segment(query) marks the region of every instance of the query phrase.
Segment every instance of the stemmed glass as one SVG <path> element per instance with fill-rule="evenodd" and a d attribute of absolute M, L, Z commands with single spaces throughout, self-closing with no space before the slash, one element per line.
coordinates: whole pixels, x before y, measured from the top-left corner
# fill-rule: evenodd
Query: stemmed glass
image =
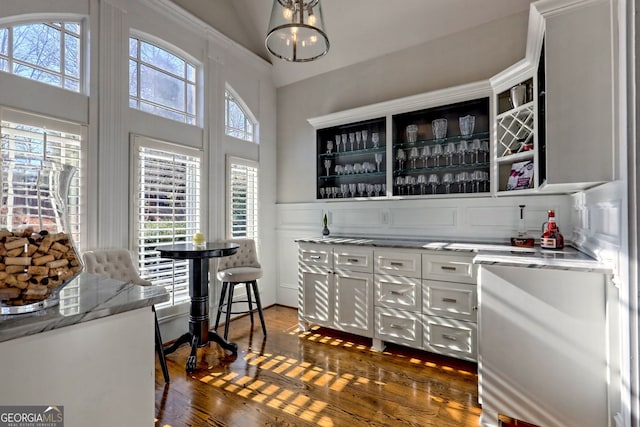
<path fill-rule="evenodd" d="M 454 142 L 448 142 L 444 148 L 444 152 L 446 159 L 446 164 L 449 165 L 453 165 L 453 157 L 456 151 L 456 147 Z"/>
<path fill-rule="evenodd" d="M 380 166 L 382 161 L 383 155 L 383 154 L 378 152 L 374 154 L 376 164 L 377 168 L 377 171 L 380 172 Z"/>
<path fill-rule="evenodd" d="M 327 153 L 331 154 L 332 153 L 333 145 L 334 147 L 333 142 L 334 141 L 327 141 Z"/>
<path fill-rule="evenodd" d="M 396 159 L 398 162 L 398 167 L 399 169 L 403 169 L 404 167 L 404 163 L 406 159 L 406 155 L 403 149 L 398 149 L 396 155 Z"/>
<path fill-rule="evenodd" d="M 374 192 L 374 185 L 372 184 L 366 184 L 366 187 L 367 197 L 372 197 L 372 196 Z"/>
<path fill-rule="evenodd" d="M 463 171 L 464 172 L 459 172 L 456 176 L 456 182 L 458 183 L 459 187 L 459 193 L 466 193 L 466 183 L 470 181 L 470 177 L 469 172 Z"/>
<path fill-rule="evenodd" d="M 361 133 L 363 144 L 364 148 L 367 148 L 367 144 L 368 132 L 367 130 L 362 130 Z"/>
<path fill-rule="evenodd" d="M 350 183 L 349 186 L 349 192 L 351 193 L 351 197 L 355 197 L 356 188 L 356 184 L 354 183 Z"/>
<path fill-rule="evenodd" d="M 340 144 L 341 140 L 340 135 L 336 134 L 335 136 L 336 150 L 338 153 L 340 150 Z"/>
<path fill-rule="evenodd" d="M 355 132 L 355 137 L 357 145 L 357 149 L 359 150 L 360 149 L 360 145 L 362 140 L 361 132 L 360 131 L 356 131 L 358 132 Z"/>
<path fill-rule="evenodd" d="M 381 184 L 374 184 L 375 195 L 376 197 L 379 196 L 382 187 Z"/>
<path fill-rule="evenodd" d="M 480 182 L 482 182 L 483 178 L 483 171 L 477 170 L 476 170 L 471 173 L 472 192 L 476 192 L 476 193 L 480 192 Z"/>
<path fill-rule="evenodd" d="M 427 181 L 429 185 L 431 185 L 432 190 L 432 194 L 436 194 L 437 188 L 439 184 L 439 178 L 437 174 L 433 173 L 428 176 L 428 177 Z"/>
<path fill-rule="evenodd" d="M 471 153 L 476 156 L 475 157 L 475 163 L 479 163 L 479 153 L 481 150 L 481 143 L 479 139 L 474 139 L 471 144 L 470 149 Z"/>
<path fill-rule="evenodd" d="M 442 178 L 442 182 L 445 186 L 445 191 L 448 195 L 450 192 L 450 187 L 451 185 L 454 181 L 453 174 L 451 173 L 445 173 Z"/>
<path fill-rule="evenodd" d="M 358 192 L 362 198 L 364 196 L 364 192 L 366 188 L 366 184 L 364 183 L 357 183 L 357 186 Z"/>
<path fill-rule="evenodd" d="M 425 169 L 428 165 L 428 158 L 431 157 L 431 148 L 430 146 L 426 146 L 422 148 L 420 157 L 423 159 L 423 166 Z"/>
<path fill-rule="evenodd" d="M 409 154 L 409 159 L 411 160 L 412 166 L 411 166 L 414 170 L 416 167 L 416 161 L 419 157 L 419 152 L 417 147 L 412 147 Z"/>
<path fill-rule="evenodd" d="M 325 188 L 323 187 L 322 186 L 319 190 L 321 198 L 325 198 Z"/>
<path fill-rule="evenodd" d="M 440 166 L 440 159 L 443 154 L 443 150 L 442 145 L 438 144 L 437 144 L 432 147 L 432 155 L 435 159 L 435 166 Z"/>
<path fill-rule="evenodd" d="M 420 185 L 420 194 L 424 194 L 424 187 L 427 182 L 426 178 L 424 174 L 420 174 L 417 178 L 417 184 Z"/>
<path fill-rule="evenodd" d="M 347 138 L 347 134 L 342 134 L 341 137 L 342 142 L 343 146 L 343 151 L 346 151 Z"/>
<path fill-rule="evenodd" d="M 330 159 L 325 159 L 324 161 L 324 165 L 326 169 L 326 176 L 329 176 L 329 170 L 331 166 L 331 162 L 332 163 Z"/>
<path fill-rule="evenodd" d="M 457 150 L 460 157 L 460 164 L 466 164 L 465 156 L 468 151 L 469 153 L 469 150 L 468 141 L 464 140 L 459 142 L 458 146 L 458 150 Z"/>
<path fill-rule="evenodd" d="M 353 132 L 348 134 L 350 144 L 350 148 L 352 152 L 354 149 L 355 138 L 355 134 Z"/>
<path fill-rule="evenodd" d="M 400 176 L 398 176 L 397 178 L 396 176 L 395 184 L 398 189 L 398 192 L 400 195 L 404 194 L 404 184 L 405 182 L 404 177 Z"/>
<path fill-rule="evenodd" d="M 340 187 L 342 195 L 342 198 L 346 198 L 348 193 L 348 185 L 346 184 L 341 184 Z"/>
<path fill-rule="evenodd" d="M 379 144 L 379 135 L 377 132 L 373 132 L 372 135 L 372 140 L 373 146 L 374 148 L 378 148 Z"/>
<path fill-rule="evenodd" d="M 482 140 L 481 143 L 480 151 L 483 153 L 483 159 L 486 163 L 488 161 L 489 147 L 489 141 L 487 140 Z"/>

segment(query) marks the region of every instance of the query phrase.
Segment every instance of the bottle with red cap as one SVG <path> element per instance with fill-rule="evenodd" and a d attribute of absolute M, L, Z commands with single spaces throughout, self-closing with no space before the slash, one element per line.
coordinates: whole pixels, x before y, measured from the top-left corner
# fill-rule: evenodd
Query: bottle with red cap
<path fill-rule="evenodd" d="M 564 238 L 560 232 L 556 222 L 555 213 L 553 210 L 548 210 L 548 219 L 543 225 L 543 233 L 541 239 L 540 245 L 542 249 L 560 249 L 564 248 Z"/>

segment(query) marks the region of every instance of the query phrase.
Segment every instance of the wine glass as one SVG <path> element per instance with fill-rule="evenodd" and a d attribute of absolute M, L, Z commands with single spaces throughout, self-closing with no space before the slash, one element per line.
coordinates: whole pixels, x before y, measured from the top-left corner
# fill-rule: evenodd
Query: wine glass
<path fill-rule="evenodd" d="M 362 130 L 361 133 L 364 148 L 367 148 L 368 130 Z"/>
<path fill-rule="evenodd" d="M 406 159 L 406 155 L 404 150 L 402 149 L 398 149 L 396 155 L 396 159 L 398 162 L 398 167 L 399 169 L 403 169 L 404 167 L 404 163 Z"/>
<path fill-rule="evenodd" d="M 357 147 L 357 149 L 360 149 L 360 145 L 362 140 L 361 132 L 360 131 L 356 131 L 358 132 L 355 132 L 355 136 Z"/>
<path fill-rule="evenodd" d="M 428 158 L 431 157 L 431 148 L 430 146 L 426 146 L 422 148 L 421 152 L 421 156 L 420 156 L 423 160 L 423 166 L 425 169 L 428 165 Z"/>
<path fill-rule="evenodd" d="M 353 172 L 354 174 L 358 174 L 362 173 L 362 165 L 359 163 L 354 163 L 353 166 Z"/>
<path fill-rule="evenodd" d="M 372 196 L 374 192 L 374 185 L 372 184 L 366 184 L 366 187 L 367 197 L 372 197 Z"/>
<path fill-rule="evenodd" d="M 319 190 L 319 191 L 321 198 L 325 198 L 326 192 L 325 188 L 323 187 L 322 186 Z"/>
<path fill-rule="evenodd" d="M 374 154 L 377 170 L 379 173 L 380 171 L 380 165 L 382 161 L 383 155 L 383 154 L 378 152 Z"/>
<path fill-rule="evenodd" d="M 427 183 L 427 180 L 425 175 L 424 174 L 420 174 L 417 178 L 417 184 L 420 185 L 420 194 L 424 194 L 424 187 Z"/>
<path fill-rule="evenodd" d="M 411 160 L 412 166 L 411 166 L 414 170 L 416 167 L 416 161 L 419 157 L 419 152 L 417 147 L 412 147 L 410 150 L 409 155 L 409 159 Z"/>
<path fill-rule="evenodd" d="M 460 164 L 466 164 L 466 162 L 465 157 L 467 152 L 469 152 L 469 148 L 468 141 L 464 140 L 459 142 L 457 151 L 460 157 Z"/>
<path fill-rule="evenodd" d="M 366 184 L 364 183 L 357 183 L 357 186 L 358 192 L 360 195 L 360 197 L 362 197 L 364 196 L 364 192 L 366 188 Z"/>
<path fill-rule="evenodd" d="M 433 173 L 428 176 L 427 183 L 431 186 L 432 190 L 432 194 L 436 194 L 437 188 L 439 184 L 439 178 L 437 174 Z"/>
<path fill-rule="evenodd" d="M 453 157 L 456 152 L 456 147 L 455 143 L 452 142 L 448 142 L 444 148 L 444 153 L 446 160 L 446 165 L 453 165 Z"/>
<path fill-rule="evenodd" d="M 442 182 L 445 186 L 445 191 L 448 195 L 450 192 L 450 187 L 453 182 L 454 182 L 454 178 L 452 173 L 448 172 L 443 175 Z"/>
<path fill-rule="evenodd" d="M 334 146 L 333 141 L 329 141 L 331 140 L 327 141 L 327 153 L 331 154 Z"/>
<path fill-rule="evenodd" d="M 404 177 L 400 176 L 399 176 L 397 178 L 396 176 L 395 184 L 398 190 L 398 192 L 400 195 L 404 194 L 404 184 L 405 182 Z"/>
<path fill-rule="evenodd" d="M 341 139 L 340 135 L 336 134 L 335 136 L 336 150 L 338 153 L 340 150 L 340 145 Z"/>
<path fill-rule="evenodd" d="M 349 186 L 349 192 L 351 193 L 351 197 L 355 197 L 356 188 L 356 184 L 354 183 L 350 183 Z"/>
<path fill-rule="evenodd" d="M 440 165 L 440 159 L 443 154 L 443 150 L 442 145 L 438 144 L 437 144 L 432 147 L 432 155 L 435 159 L 435 166 L 439 167 Z"/>
<path fill-rule="evenodd" d="M 351 151 L 355 150 L 354 149 L 355 138 L 355 134 L 352 132 L 348 134 L 348 135 L 350 146 Z"/>
<path fill-rule="evenodd" d="M 489 151 L 489 141 L 487 140 L 482 140 L 481 142 L 481 146 L 480 150 L 483 154 L 483 159 L 486 163 L 488 161 Z"/>
<path fill-rule="evenodd" d="M 377 132 L 373 132 L 371 137 L 372 139 L 373 146 L 374 148 L 378 148 L 379 146 L 379 135 Z"/>
<path fill-rule="evenodd" d="M 331 166 L 331 162 L 332 163 L 330 159 L 325 159 L 324 161 L 324 165 L 326 169 L 326 176 L 329 176 L 329 170 Z"/>
<path fill-rule="evenodd" d="M 470 147 L 470 151 L 474 156 L 475 154 L 475 163 L 479 163 L 479 153 L 481 150 L 481 143 L 479 139 L 474 139 L 471 143 Z"/>
<path fill-rule="evenodd" d="M 476 193 L 480 192 L 480 183 L 482 182 L 483 178 L 483 172 L 484 171 L 476 170 L 471 173 L 472 192 L 476 192 Z"/>
<path fill-rule="evenodd" d="M 407 194 L 414 194 L 414 189 L 416 182 L 416 178 L 413 176 L 406 176 L 405 179 L 405 184 L 407 187 Z"/>
<path fill-rule="evenodd" d="M 343 151 L 346 151 L 347 138 L 347 134 L 342 134 L 341 137 L 342 142 L 343 146 Z"/>
<path fill-rule="evenodd" d="M 342 198 L 346 198 L 348 193 L 348 185 L 343 183 L 343 184 L 340 185 L 341 192 L 342 194 Z"/>
<path fill-rule="evenodd" d="M 374 184 L 374 188 L 376 197 L 379 196 L 380 192 L 382 188 L 381 184 Z"/>
<path fill-rule="evenodd" d="M 341 165 L 335 165 L 335 174 L 338 175 L 342 175 L 343 171 L 343 166 Z"/>
<path fill-rule="evenodd" d="M 464 172 L 459 172 L 456 176 L 456 182 L 458 183 L 459 187 L 459 192 L 462 193 L 466 193 L 466 185 L 470 180 L 470 176 L 469 172 L 463 171 Z"/>

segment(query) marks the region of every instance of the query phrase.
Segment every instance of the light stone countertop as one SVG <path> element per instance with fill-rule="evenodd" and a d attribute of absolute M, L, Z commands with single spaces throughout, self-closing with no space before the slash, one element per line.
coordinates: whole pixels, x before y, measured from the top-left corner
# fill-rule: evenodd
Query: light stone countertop
<path fill-rule="evenodd" d="M 612 267 L 572 247 L 566 247 L 561 250 L 544 250 L 537 246 L 533 248 L 523 248 L 511 246 L 508 242 L 500 241 L 491 242 L 483 241 L 464 242 L 433 238 L 415 239 L 404 239 L 370 238 L 342 236 L 328 236 L 330 237 L 307 238 L 296 239 L 296 243 L 308 243 L 363 246 L 405 249 L 417 249 L 434 251 L 475 253 L 474 264 L 567 270 L 576 271 L 599 272 L 607 274 L 614 272 Z"/>
<path fill-rule="evenodd" d="M 106 278 L 88 273 L 81 273 L 70 281 L 59 293 L 60 303 L 42 310 L 30 313 L 20 314 L 8 314 L 0 315 L 0 342 L 61 328 L 149 306 L 169 300 L 169 295 L 164 288 L 153 286 L 141 286 Z"/>

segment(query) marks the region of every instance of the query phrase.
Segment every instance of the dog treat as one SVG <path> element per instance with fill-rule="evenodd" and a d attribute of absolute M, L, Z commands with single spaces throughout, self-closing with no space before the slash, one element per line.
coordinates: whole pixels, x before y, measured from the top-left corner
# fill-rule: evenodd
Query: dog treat
<path fill-rule="evenodd" d="M 66 233 L 58 233 L 36 232 L 32 229 L 28 228 L 12 232 L 5 229 L 0 229 L 0 303 L 11 306 L 28 304 L 46 299 L 52 291 L 82 271 L 82 265 L 69 237 Z"/>

